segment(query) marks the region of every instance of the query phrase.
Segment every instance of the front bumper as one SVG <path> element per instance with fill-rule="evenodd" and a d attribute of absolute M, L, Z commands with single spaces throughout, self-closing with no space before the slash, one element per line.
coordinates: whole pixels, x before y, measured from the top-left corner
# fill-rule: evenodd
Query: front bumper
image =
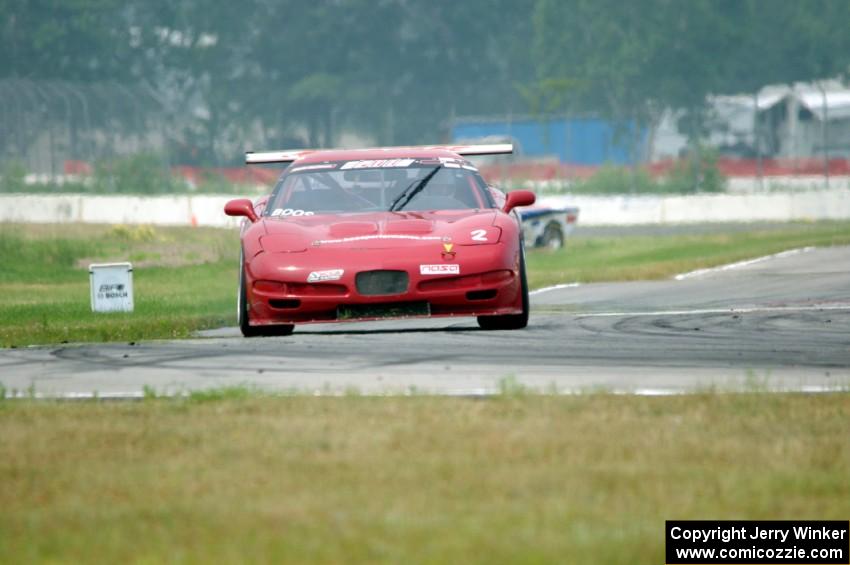
<path fill-rule="evenodd" d="M 459 246 L 453 258 L 446 259 L 441 250 L 433 247 L 389 250 L 385 249 L 312 249 L 303 253 L 260 253 L 246 263 L 246 291 L 251 325 L 345 321 L 422 316 L 466 316 L 516 314 L 522 312 L 519 254 L 517 245 L 498 243 L 493 245 Z M 404 291 L 390 294 L 364 294 L 358 291 L 356 274 L 370 271 L 402 271 L 407 273 L 408 282 Z M 435 275 L 421 274 L 421 265 L 458 264 L 459 273 Z M 338 280 L 307 283 L 310 272 L 343 270 Z"/>

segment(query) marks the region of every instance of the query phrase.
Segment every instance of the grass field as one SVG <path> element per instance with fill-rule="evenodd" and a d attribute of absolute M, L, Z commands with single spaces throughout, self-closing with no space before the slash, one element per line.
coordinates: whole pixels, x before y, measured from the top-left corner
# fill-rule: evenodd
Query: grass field
<path fill-rule="evenodd" d="M 505 396 L 483 400 L 426 398 L 271 398 L 234 392 L 132 403 L 62 403 L 0 400 L 0 562 L 116 562 L 469 563 L 663 563 L 664 519 L 847 519 L 850 509 L 850 444 L 847 440 L 850 395 L 704 395 L 658 398 L 594 395 L 573 397 Z"/>
<path fill-rule="evenodd" d="M 83 341 L 136 341 L 144 339 L 189 337 L 196 330 L 235 324 L 235 301 L 238 253 L 238 234 L 232 230 L 138 226 L 46 225 L 0 224 L 0 347 Z M 594 237 L 569 240 L 566 248 L 558 252 L 530 251 L 528 255 L 530 286 L 534 288 L 564 282 L 584 282 L 665 278 L 677 273 L 809 245 L 850 244 L 850 222 L 821 222 L 817 223 L 791 223 L 781 229 L 764 229 L 754 224 L 750 230 L 731 233 L 641 237 Z M 95 314 L 90 311 L 87 264 L 112 260 L 133 261 L 136 311 L 131 314 Z"/>
<path fill-rule="evenodd" d="M 219 327 L 234 323 L 238 257 L 238 233 L 231 230 L 196 228 L 153 228 L 149 226 L 54 225 L 0 225 L 0 342 L 0 346 L 87 341 L 131 341 L 144 339 L 185 337 L 202 328 Z M 132 314 L 96 314 L 91 312 L 88 270 L 90 262 L 127 261 L 134 264 L 135 310 Z"/>

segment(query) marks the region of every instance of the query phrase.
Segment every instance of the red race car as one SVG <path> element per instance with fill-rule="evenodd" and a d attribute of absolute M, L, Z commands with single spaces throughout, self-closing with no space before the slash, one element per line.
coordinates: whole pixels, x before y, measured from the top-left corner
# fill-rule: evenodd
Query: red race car
<path fill-rule="evenodd" d="M 520 219 L 513 208 L 534 204 L 535 196 L 529 191 L 501 192 L 487 185 L 476 169 L 464 156 L 512 152 L 512 145 L 400 147 L 357 150 L 305 150 L 246 154 L 247 163 L 289 163 L 270 195 L 254 203 L 244 198 L 226 203 L 225 214 L 244 217 L 238 300 L 239 326 L 244 336 L 291 334 L 295 324 L 431 316 L 475 316 L 483 329 L 520 329 L 528 325 L 529 305 Z"/>

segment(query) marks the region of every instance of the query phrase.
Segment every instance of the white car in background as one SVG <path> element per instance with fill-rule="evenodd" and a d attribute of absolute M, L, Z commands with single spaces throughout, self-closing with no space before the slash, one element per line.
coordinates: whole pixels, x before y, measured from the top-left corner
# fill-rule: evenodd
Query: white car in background
<path fill-rule="evenodd" d="M 536 247 L 557 250 L 563 248 L 565 240 L 574 229 L 578 218 L 579 211 L 577 207 L 558 208 L 536 207 L 529 207 L 517 210 L 521 217 L 524 235 L 524 239 L 526 247 Z"/>

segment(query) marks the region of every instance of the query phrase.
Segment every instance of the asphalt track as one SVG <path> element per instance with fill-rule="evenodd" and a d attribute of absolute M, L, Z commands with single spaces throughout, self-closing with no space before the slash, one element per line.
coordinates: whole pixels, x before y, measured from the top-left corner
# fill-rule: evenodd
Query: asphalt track
<path fill-rule="evenodd" d="M 75 345 L 0 350 L 0 381 L 7 391 L 48 395 L 138 396 L 146 385 L 161 393 L 178 393 L 206 388 L 239 385 L 310 394 L 391 393 L 485 394 L 521 385 L 534 390 L 566 393 L 598 390 L 658 394 L 703 390 L 850 390 L 850 247 L 810 249 L 739 266 L 664 281 L 591 284 L 553 289 L 533 294 L 531 326 L 525 331 L 479 331 L 474 319 L 434 319 L 300 326 L 292 336 L 246 340 L 233 327 L 209 332 L 195 340 Z"/>

